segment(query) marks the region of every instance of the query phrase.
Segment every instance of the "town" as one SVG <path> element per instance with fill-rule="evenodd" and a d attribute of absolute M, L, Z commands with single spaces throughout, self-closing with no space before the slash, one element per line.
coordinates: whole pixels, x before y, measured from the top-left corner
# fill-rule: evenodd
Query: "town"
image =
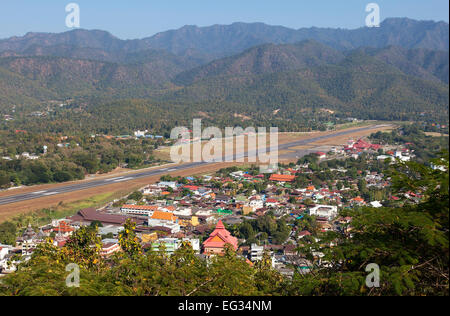
<path fill-rule="evenodd" d="M 107 258 L 121 251 L 118 237 L 128 219 L 136 224 L 135 231 L 144 251 L 164 251 L 171 256 L 183 243 L 188 243 L 199 257 L 206 260 L 212 256 L 223 255 L 227 246 L 252 265 L 261 260 L 265 254 L 270 255 L 272 267 L 287 277 L 292 277 L 295 271 L 307 274 L 313 263 L 297 250 L 302 241 L 316 240 L 321 232 L 332 231 L 343 231 L 353 218 L 340 215 L 342 210 L 366 206 L 374 208 L 404 204 L 405 197 L 413 204 L 422 199 L 418 192 L 409 192 L 402 197 L 391 194 L 389 177 L 384 173 L 391 164 L 400 161 L 408 161 L 415 157 L 414 150 L 409 149 L 410 142 L 398 146 L 375 144 L 363 139 L 350 140 L 344 146 L 334 147 L 328 152 L 316 152 L 300 158 L 296 163 L 280 164 L 276 174 L 260 174 L 258 166 L 235 166 L 210 174 L 186 177 L 163 176 L 158 183 L 148 185 L 124 198 L 110 203 L 99 209 L 91 208 L 79 210 L 75 215 L 53 221 L 43 227 L 32 227 L 31 223 L 11 245 L 0 245 L 0 270 L 2 274 L 14 273 L 19 263 L 29 260 L 36 248 L 50 238 L 55 246 L 63 247 L 77 229 L 84 226 L 96 227 L 102 240 L 101 256 Z M 316 259 L 320 262 L 321 254 L 317 253 Z"/>

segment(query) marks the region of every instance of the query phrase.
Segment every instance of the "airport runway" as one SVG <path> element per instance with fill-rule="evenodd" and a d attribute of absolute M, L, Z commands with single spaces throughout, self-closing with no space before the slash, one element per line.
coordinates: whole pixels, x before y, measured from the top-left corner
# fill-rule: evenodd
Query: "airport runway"
<path fill-rule="evenodd" d="M 217 162 L 194 162 L 180 165 L 175 165 L 172 167 L 163 167 L 159 168 L 117 177 L 95 180 L 87 182 L 82 182 L 70 185 L 62 186 L 57 188 L 10 196 L 0 198 L 0 205 L 5 205 L 19 202 L 29 200 L 71 192 L 79 191 L 91 188 L 114 184 L 117 183 L 124 183 L 133 180 L 158 175 L 162 175 L 177 171 L 180 171 L 216 163 Z M 278 145 L 278 151 L 286 150 L 292 147 L 307 145 L 321 140 L 333 138 L 357 132 L 380 128 L 387 125 L 379 125 L 375 126 L 366 127 L 338 132 L 330 134 Z M 234 160 L 247 156 L 253 152 L 248 152 L 235 155 Z M 276 151 L 276 148 L 270 148 L 271 151 Z"/>

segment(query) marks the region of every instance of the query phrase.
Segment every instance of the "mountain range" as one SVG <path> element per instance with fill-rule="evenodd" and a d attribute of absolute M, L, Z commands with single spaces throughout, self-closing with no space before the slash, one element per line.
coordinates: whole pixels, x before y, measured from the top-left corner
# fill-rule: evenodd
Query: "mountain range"
<path fill-rule="evenodd" d="M 58 34 L 42 33 L 29 33 L 24 36 L 0 40 L 0 108 L 13 104 L 36 104 L 49 100 L 91 96 L 125 99 L 130 98 L 146 98 L 165 104 L 185 104 L 199 111 L 218 111 L 226 109 L 235 109 L 241 112 L 272 111 L 279 109 L 288 117 L 309 108 L 330 108 L 350 114 L 360 114 L 367 118 L 389 118 L 394 108 L 400 113 L 433 112 L 448 113 L 449 45 L 448 24 L 444 22 L 419 21 L 403 18 L 392 18 L 384 21 L 379 28 L 361 28 L 353 30 L 314 28 L 292 29 L 258 23 L 238 23 L 205 27 L 187 26 L 138 40 L 121 40 L 104 31 L 76 30 Z"/>

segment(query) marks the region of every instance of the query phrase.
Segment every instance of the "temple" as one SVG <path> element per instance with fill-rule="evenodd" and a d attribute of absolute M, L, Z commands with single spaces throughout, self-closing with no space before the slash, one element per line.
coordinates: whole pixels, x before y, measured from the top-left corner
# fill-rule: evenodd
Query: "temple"
<path fill-rule="evenodd" d="M 208 239 L 203 243 L 204 251 L 204 255 L 220 255 L 224 253 L 225 249 L 225 245 L 228 244 L 232 246 L 235 251 L 238 247 L 238 241 L 236 237 L 232 236 L 230 232 L 226 230 L 221 220 L 220 220 L 217 225 L 214 231 L 210 235 Z"/>

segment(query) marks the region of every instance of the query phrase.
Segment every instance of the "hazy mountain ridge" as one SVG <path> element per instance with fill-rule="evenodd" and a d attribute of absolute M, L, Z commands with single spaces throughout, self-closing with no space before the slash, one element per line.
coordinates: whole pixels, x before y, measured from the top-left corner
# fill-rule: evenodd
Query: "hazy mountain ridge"
<path fill-rule="evenodd" d="M 374 118 L 385 118 L 395 111 L 401 113 L 431 111 L 438 113 L 448 112 L 448 82 L 449 64 L 448 51 L 419 48 L 427 44 L 436 49 L 448 43 L 448 24 L 441 22 L 416 21 L 407 19 L 388 19 L 378 28 L 350 30 L 313 28 L 296 30 L 259 23 L 237 23 L 227 26 L 218 25 L 202 28 L 188 26 L 140 40 L 121 40 L 104 31 L 77 30 L 59 34 L 30 33 L 23 37 L 0 40 L 0 105 L 35 103 L 52 99 L 95 96 L 113 98 L 151 98 L 166 105 L 192 106 L 199 110 L 220 112 L 229 107 L 243 112 L 270 111 L 282 108 L 281 113 L 288 119 L 304 109 L 327 107 L 351 114 Z"/>
<path fill-rule="evenodd" d="M 180 56 L 200 56 L 204 59 L 212 60 L 241 52 L 251 47 L 267 43 L 280 44 L 290 44 L 311 39 L 340 50 L 346 50 L 361 47 L 367 47 L 382 48 L 388 46 L 398 46 L 406 48 L 421 48 L 448 51 L 449 43 L 449 37 L 448 24 L 444 22 L 418 21 L 405 18 L 389 18 L 384 21 L 379 28 L 370 28 L 364 27 L 352 30 L 344 29 L 318 28 L 314 27 L 295 30 L 280 26 L 273 26 L 260 23 L 234 23 L 230 25 L 215 25 L 207 27 L 186 26 L 179 29 L 162 32 L 148 38 L 129 40 L 121 40 L 107 32 L 96 30 L 75 30 L 58 34 L 50 33 L 29 33 L 22 37 L 16 37 L 0 40 L 0 53 L 6 51 L 23 52 L 35 45 L 43 47 L 63 45 L 99 49 L 108 52 L 122 51 L 129 52 L 152 49 L 162 49 Z"/>

